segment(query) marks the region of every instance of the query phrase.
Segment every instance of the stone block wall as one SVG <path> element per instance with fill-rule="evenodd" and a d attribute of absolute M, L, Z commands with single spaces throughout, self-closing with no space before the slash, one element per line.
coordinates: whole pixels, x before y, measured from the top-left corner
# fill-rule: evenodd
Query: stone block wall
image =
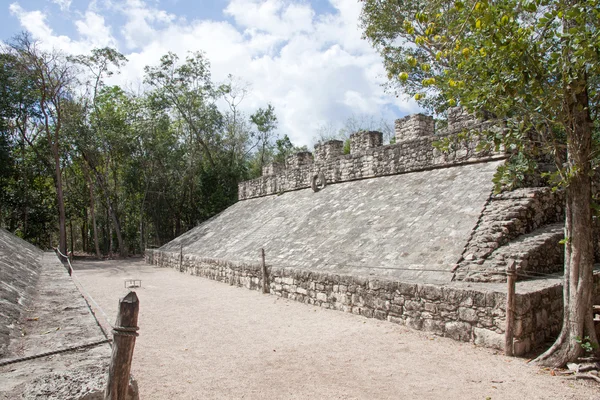
<path fill-rule="evenodd" d="M 506 312 L 506 295 L 504 285 L 474 285 L 470 287 L 463 283 L 436 285 L 367 278 L 357 276 L 314 272 L 300 269 L 268 266 L 270 294 L 305 303 L 396 323 L 416 329 L 487 347 L 503 349 Z M 534 283 L 526 282 L 517 287 L 515 325 L 515 355 L 522 355 L 535 347 L 555 338 L 559 332 L 562 321 L 562 287 L 557 279 L 554 284 L 540 286 L 539 282 Z M 260 290 L 262 286 L 261 267 L 256 264 L 244 264 L 206 258 L 193 254 L 183 254 L 158 250 L 146 250 L 146 262 L 160 267 L 173 268 L 183 273 L 203 277 L 254 290 Z M 600 274 L 595 274 L 596 298 L 600 285 Z"/>
<path fill-rule="evenodd" d="M 413 115 L 410 115 L 395 121 L 395 134 L 397 142 L 414 139 L 425 136 L 433 136 L 435 132 L 435 123 L 433 117 L 422 114 L 417 114 Z"/>
<path fill-rule="evenodd" d="M 282 164 L 273 162 L 275 163 L 270 163 L 262 167 L 262 174 L 263 176 L 279 174 L 280 173 L 284 170 L 284 166 Z"/>
<path fill-rule="evenodd" d="M 344 142 L 340 140 L 331 140 L 323 143 L 319 143 L 314 146 L 314 159 L 315 163 L 325 163 L 330 160 L 343 155 Z"/>
<path fill-rule="evenodd" d="M 16 329 L 17 324 L 25 310 L 29 307 L 32 298 L 35 292 L 35 287 L 39 278 L 40 264 L 43 252 L 38 248 L 0 228 L 0 358 L 4 357 L 7 353 L 8 346 L 11 338 L 20 337 L 22 333 Z"/>
<path fill-rule="evenodd" d="M 376 131 L 359 131 L 361 132 L 354 133 L 350 135 L 350 150 L 351 154 L 356 154 L 360 152 L 368 150 L 375 147 L 379 147 L 383 145 L 383 133 Z"/>
<path fill-rule="evenodd" d="M 300 167 L 314 163 L 313 162 L 313 157 L 312 153 L 308 152 L 300 152 L 289 156 L 286 160 L 286 164 L 288 169 L 300 168 Z"/>
<path fill-rule="evenodd" d="M 309 156 L 302 152 L 302 160 L 307 163 L 302 165 L 297 161 L 293 164 L 299 167 L 289 167 L 279 174 L 264 176 L 238 184 L 238 199 L 242 200 L 310 187 L 313 176 L 321 172 L 325 175 L 327 184 L 343 182 L 360 179 L 404 173 L 463 164 L 469 162 L 488 161 L 506 158 L 505 156 L 484 151 L 480 152 L 471 152 L 468 158 L 459 152 L 448 154 L 443 153 L 434 148 L 433 143 L 440 138 L 436 136 L 428 136 L 399 143 L 367 149 L 355 154 L 350 154 L 336 157 L 324 163 L 308 163 Z"/>

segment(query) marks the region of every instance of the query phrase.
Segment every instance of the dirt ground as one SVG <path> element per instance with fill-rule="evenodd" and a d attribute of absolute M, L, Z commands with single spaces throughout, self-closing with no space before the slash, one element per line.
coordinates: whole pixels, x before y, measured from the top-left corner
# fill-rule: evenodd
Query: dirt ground
<path fill-rule="evenodd" d="M 143 399 L 461 399 L 600 399 L 600 387 L 594 382 L 573 381 L 550 375 L 549 371 L 527 365 L 525 359 L 505 357 L 491 350 L 430 335 L 387 322 L 319 308 L 201 278 L 188 276 L 175 271 L 146 265 L 142 259 L 122 261 L 80 261 L 75 263 L 76 277 L 114 323 L 118 299 L 128 292 L 124 285 L 124 278 L 142 279 L 142 287 L 135 289 L 140 299 L 140 335 L 136 344 L 132 368 Z"/>

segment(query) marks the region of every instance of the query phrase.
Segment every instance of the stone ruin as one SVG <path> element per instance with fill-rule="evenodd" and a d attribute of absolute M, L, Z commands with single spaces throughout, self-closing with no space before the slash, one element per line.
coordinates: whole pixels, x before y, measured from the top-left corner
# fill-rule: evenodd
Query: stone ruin
<path fill-rule="evenodd" d="M 102 400 L 104 396 L 111 353 L 111 348 L 83 296 L 54 252 L 45 252 L 0 228 L 0 377 L 0 399 L 39 399 L 58 400 L 69 399 Z M 131 380 L 130 391 L 127 400 L 139 399 L 136 381 Z M 41 354 L 91 344 L 85 348 L 39 357 Z M 16 360 L 21 360 L 16 363 L 8 363 Z"/>
<path fill-rule="evenodd" d="M 515 263 L 519 276 L 516 293 L 514 354 L 522 355 L 556 337 L 562 324 L 562 287 L 559 273 L 562 269 L 563 196 L 546 187 L 529 187 L 499 194 L 493 194 L 492 176 L 506 159 L 506 154 L 478 150 L 476 139 L 448 154 L 437 151 L 433 144 L 442 138 L 452 138 L 464 130 L 497 129 L 492 121 L 481 121 L 457 108 L 449 113 L 447 126 L 437 131 L 432 117 L 419 114 L 398 119 L 395 124 L 396 144 L 383 145 L 381 132 L 357 132 L 350 136 L 350 154 L 343 154 L 343 142 L 335 140 L 315 145 L 314 153 L 303 152 L 289 157 L 284 165 L 265 165 L 261 178 L 239 183 L 239 201 L 223 212 L 158 249 L 146 250 L 146 262 L 187 273 L 257 290 L 262 288 L 260 250 L 264 248 L 268 273 L 267 283 L 271 294 L 318 306 L 385 320 L 475 344 L 503 349 L 506 319 L 506 269 L 509 262 Z M 317 191 L 311 190 L 311 183 L 319 174 L 325 177 L 326 187 Z M 600 274 L 595 273 L 595 298 L 600 300 Z"/>

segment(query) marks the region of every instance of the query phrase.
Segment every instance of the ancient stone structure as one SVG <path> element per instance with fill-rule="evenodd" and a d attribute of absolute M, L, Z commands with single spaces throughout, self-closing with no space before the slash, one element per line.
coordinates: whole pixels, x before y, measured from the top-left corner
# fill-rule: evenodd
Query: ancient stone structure
<path fill-rule="evenodd" d="M 32 356 L 85 344 L 99 343 L 90 347 L 49 356 L 30 359 L 0 367 L 0 399 L 47 399 L 51 400 L 74 399 L 103 399 L 111 353 L 111 349 L 83 297 L 78 290 L 65 268 L 53 252 L 44 252 L 0 228 L 0 362 Z M 129 400 L 138 399 L 137 384 L 132 380 Z"/>
<path fill-rule="evenodd" d="M 433 118 L 419 114 L 396 121 L 396 144 L 382 146 L 382 133 L 362 131 L 351 135 L 351 154 L 343 155 L 342 151 L 343 143 L 339 141 L 331 141 L 315 146 L 315 158 L 311 153 L 303 152 L 289 157 L 287 161 L 288 168 L 283 170 L 273 166 L 264 167 L 268 173 L 256 179 L 242 182 L 238 185 L 238 198 L 242 200 L 295 190 L 309 188 L 313 176 L 321 172 L 325 174 L 328 183 L 337 183 L 355 180 L 424 170 L 468 163 L 502 159 L 505 155 L 482 151 L 476 151 L 476 141 L 451 153 L 443 153 L 434 148 L 433 143 L 452 133 L 445 132 L 435 136 Z M 411 133 L 414 126 L 418 127 L 418 135 Z M 276 170 L 280 172 L 276 174 L 271 174 Z"/>
<path fill-rule="evenodd" d="M 478 139 L 461 133 L 503 128 L 492 121 L 481 121 L 459 109 L 452 109 L 445 127 L 436 131 L 433 118 L 420 114 L 396 120 L 396 144 L 384 145 L 379 132 L 357 132 L 350 137 L 350 154 L 343 154 L 343 142 L 331 141 L 315 146 L 314 157 L 306 152 L 290 157 L 285 168 L 269 165 L 262 177 L 239 184 L 239 202 L 215 217 L 160 248 L 145 251 L 149 263 L 253 289 L 261 289 L 260 249 L 265 249 L 269 275 L 267 279 L 271 294 L 324 307 L 391 321 L 456 339 L 498 348 L 503 347 L 506 316 L 506 267 L 514 261 L 519 274 L 516 295 L 515 354 L 522 354 L 558 335 L 562 319 L 562 290 L 560 277 L 552 274 L 562 269 L 562 226 L 564 198 L 546 187 L 532 187 L 499 194 L 493 194 L 492 177 L 505 158 L 504 154 L 478 150 Z M 325 175 L 327 186 L 316 192 L 310 189 L 312 179 L 319 174 Z M 439 152 L 433 144 L 446 139 L 452 143 L 449 152 Z M 596 274 L 596 298 L 600 299 L 600 277 Z"/>

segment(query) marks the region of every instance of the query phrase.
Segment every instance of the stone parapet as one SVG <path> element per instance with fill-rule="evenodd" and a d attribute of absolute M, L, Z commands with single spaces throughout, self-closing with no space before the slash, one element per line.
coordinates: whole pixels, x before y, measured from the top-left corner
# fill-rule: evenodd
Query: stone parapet
<path fill-rule="evenodd" d="M 307 163 L 294 167 L 290 166 L 279 174 L 260 177 L 252 180 L 242 182 L 238 184 L 238 199 L 242 200 L 270 195 L 310 187 L 313 176 L 322 172 L 325 176 L 327 184 L 343 182 L 367 178 L 397 174 L 464 164 L 466 162 L 474 162 L 488 160 L 503 159 L 504 155 L 496 154 L 487 151 L 463 150 L 450 153 L 443 153 L 434 148 L 433 143 L 441 138 L 440 136 L 427 136 L 394 144 L 367 149 L 358 153 L 339 156 L 323 163 Z M 304 161 L 308 162 L 308 156 L 302 156 Z"/>
<path fill-rule="evenodd" d="M 410 140 L 425 136 L 433 136 L 435 133 L 435 123 L 433 117 L 422 114 L 414 114 L 395 120 L 395 130 L 396 142 L 402 142 L 400 141 Z"/>
<path fill-rule="evenodd" d="M 242 200 L 311 187 L 313 176 L 323 173 L 328 184 L 375 177 L 451 166 L 481 160 L 491 160 L 504 158 L 504 154 L 478 148 L 481 138 L 475 135 L 466 139 L 456 134 L 458 128 L 470 126 L 474 123 L 473 116 L 456 109 L 449 112 L 449 126 L 453 129 L 446 129 L 434 135 L 435 126 L 433 117 L 420 114 L 407 116 L 396 121 L 396 143 L 383 146 L 383 133 L 374 131 L 361 131 L 350 135 L 350 154 L 343 155 L 344 142 L 335 140 L 315 145 L 314 158 L 311 152 L 301 152 L 288 157 L 285 168 L 281 169 L 274 166 L 265 166 L 262 176 L 256 179 L 239 183 L 238 188 L 238 199 Z M 434 142 L 449 138 L 448 150 L 442 153 L 433 146 Z M 493 127 L 492 122 L 486 122 L 486 128 Z M 483 125 L 477 125 L 481 131 Z"/>
<path fill-rule="evenodd" d="M 264 165 L 262 168 L 262 176 L 274 175 L 277 174 L 281 173 L 284 169 L 283 165 L 279 163 L 274 162 Z"/>
<path fill-rule="evenodd" d="M 343 155 L 344 142 L 340 140 L 332 140 L 321 143 L 317 143 L 314 147 L 314 163 L 324 163 L 335 158 Z"/>
<path fill-rule="evenodd" d="M 383 146 L 383 133 L 376 131 L 360 131 L 350 135 L 350 153 L 355 154 L 377 147 Z"/>
<path fill-rule="evenodd" d="M 303 166 L 313 164 L 313 156 L 311 152 L 299 152 L 289 156 L 286 160 L 286 164 L 288 169 L 298 168 Z"/>
<path fill-rule="evenodd" d="M 412 283 L 339 274 L 322 273 L 294 268 L 268 266 L 268 284 L 272 295 L 317 306 L 384 320 L 454 339 L 503 350 L 506 318 L 506 290 L 504 285 L 493 284 L 471 287 L 459 282 L 443 285 Z M 523 355 L 537 346 L 554 339 L 559 332 L 562 322 L 562 287 L 559 279 L 520 283 L 516 295 L 515 328 L 515 355 Z M 261 267 L 257 264 L 241 263 L 205 258 L 195 254 L 183 254 L 158 250 L 146 250 L 146 262 L 153 265 L 175 269 L 181 272 L 255 290 L 262 290 Z M 600 274 L 595 273 L 595 298 L 599 298 Z"/>

